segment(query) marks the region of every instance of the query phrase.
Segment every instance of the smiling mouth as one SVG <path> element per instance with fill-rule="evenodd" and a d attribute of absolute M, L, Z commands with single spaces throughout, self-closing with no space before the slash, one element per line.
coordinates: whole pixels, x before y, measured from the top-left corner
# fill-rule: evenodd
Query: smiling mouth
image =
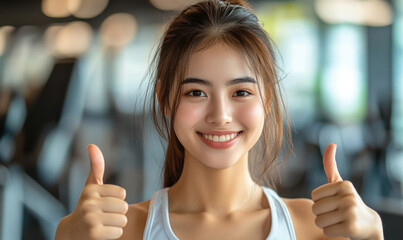
<path fill-rule="evenodd" d="M 198 132 L 196 133 L 205 139 L 214 142 L 226 142 L 230 141 L 234 139 L 243 132 L 241 130 L 240 132 L 228 134 L 219 135 L 205 134 Z"/>

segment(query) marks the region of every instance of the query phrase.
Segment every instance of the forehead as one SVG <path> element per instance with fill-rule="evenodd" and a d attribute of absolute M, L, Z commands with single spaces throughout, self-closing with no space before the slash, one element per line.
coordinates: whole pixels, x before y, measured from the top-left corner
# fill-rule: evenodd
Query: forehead
<path fill-rule="evenodd" d="M 216 81 L 220 80 L 225 81 L 236 78 L 249 76 L 254 77 L 253 71 L 249 67 L 245 58 L 241 52 L 229 46 L 222 44 L 216 44 L 212 46 L 202 50 L 196 52 L 191 55 L 189 60 L 188 67 L 185 77 L 196 77 L 212 81 Z"/>

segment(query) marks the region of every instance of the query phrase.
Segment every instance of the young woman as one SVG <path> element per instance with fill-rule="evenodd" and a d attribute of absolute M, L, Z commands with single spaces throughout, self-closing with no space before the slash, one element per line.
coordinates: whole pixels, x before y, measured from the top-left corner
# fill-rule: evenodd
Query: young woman
<path fill-rule="evenodd" d="M 91 163 L 91 171 L 75 210 L 61 221 L 55 239 L 149 239 L 168 240 L 227 239 L 305 239 L 309 240 L 333 238 L 368 239 L 383 239 L 382 224 L 378 214 L 364 204 L 351 183 L 342 180 L 337 170 L 335 159 L 336 145 L 330 144 L 324 154 L 324 169 L 330 182 L 312 191 L 312 199 L 282 199 L 271 188 L 262 186 L 259 182 L 278 156 L 283 141 L 282 136 L 290 130 L 283 129 L 282 102 L 272 47 L 270 40 L 245 2 L 210 0 L 190 6 L 173 19 L 164 35 L 154 62 L 157 66 L 152 89 L 154 118 L 157 128 L 168 141 L 165 161 L 164 188 L 156 193 L 151 200 L 129 206 L 124 200 L 126 191 L 118 186 L 102 184 L 104 165 L 101 151 L 94 145 L 88 146 Z M 261 146 L 253 156 L 262 163 L 260 177 L 255 180 L 248 167 L 252 158 L 251 150 L 254 145 Z"/>

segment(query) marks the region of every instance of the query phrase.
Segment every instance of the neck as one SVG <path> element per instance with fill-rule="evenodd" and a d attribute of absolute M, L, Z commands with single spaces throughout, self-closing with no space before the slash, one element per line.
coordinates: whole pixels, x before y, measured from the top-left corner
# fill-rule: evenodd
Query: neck
<path fill-rule="evenodd" d="M 169 191 L 170 207 L 170 211 L 177 212 L 205 212 L 217 215 L 225 215 L 238 210 L 246 210 L 246 208 L 256 208 L 262 195 L 262 192 L 258 185 L 254 182 L 250 174 L 248 166 L 248 157 L 247 154 L 243 157 L 232 166 L 224 169 L 213 169 L 206 166 L 196 159 L 188 158 L 185 157 L 184 168 L 181 176 L 177 183 L 171 187 Z M 251 204 L 253 201 L 255 204 Z"/>

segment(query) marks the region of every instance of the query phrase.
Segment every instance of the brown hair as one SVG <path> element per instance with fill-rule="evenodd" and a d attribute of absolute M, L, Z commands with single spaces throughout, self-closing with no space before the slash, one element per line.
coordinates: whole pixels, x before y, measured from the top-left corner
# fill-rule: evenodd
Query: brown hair
<path fill-rule="evenodd" d="M 151 109 L 155 126 L 160 135 L 168 142 L 165 159 L 164 170 L 164 187 L 169 187 L 176 183 L 180 177 L 184 164 L 184 148 L 176 136 L 173 125 L 181 94 L 179 81 L 184 79 L 190 57 L 192 53 L 209 47 L 217 43 L 223 43 L 241 51 L 256 76 L 260 76 L 263 81 L 260 91 L 264 91 L 264 106 L 267 113 L 264 126 L 263 133 L 254 149 L 259 147 L 260 157 L 254 157 L 258 162 L 263 163 L 263 167 L 259 167 L 260 172 L 257 181 L 262 183 L 265 179 L 267 184 L 272 185 L 272 178 L 266 172 L 273 165 L 279 154 L 283 144 L 283 135 L 285 135 L 289 152 L 292 148 L 291 134 L 287 116 L 285 112 L 285 119 L 283 119 L 282 111 L 284 107 L 279 81 L 276 71 L 275 56 L 271 41 L 268 35 L 259 24 L 258 19 L 245 1 L 237 0 L 220 1 L 216 0 L 207 0 L 193 5 L 185 9 L 171 21 L 162 37 L 150 69 L 152 81 L 147 93 L 152 98 Z M 287 130 L 284 132 L 283 120 Z"/>

